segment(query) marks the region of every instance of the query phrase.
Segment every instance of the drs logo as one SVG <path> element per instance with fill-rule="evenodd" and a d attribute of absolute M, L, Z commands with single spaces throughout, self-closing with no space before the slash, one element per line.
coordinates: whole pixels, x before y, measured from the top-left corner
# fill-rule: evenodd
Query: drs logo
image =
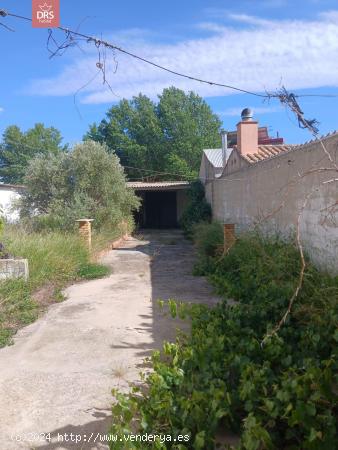
<path fill-rule="evenodd" d="M 32 26 L 36 28 L 51 28 L 60 26 L 60 9 L 59 0 L 32 0 Z"/>

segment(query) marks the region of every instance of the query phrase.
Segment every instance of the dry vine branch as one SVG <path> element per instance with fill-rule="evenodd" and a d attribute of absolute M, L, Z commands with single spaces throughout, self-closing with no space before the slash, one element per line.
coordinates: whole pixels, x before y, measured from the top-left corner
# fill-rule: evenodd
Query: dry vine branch
<path fill-rule="evenodd" d="M 299 105 L 296 99 L 295 94 L 288 92 L 283 85 L 280 90 L 276 92 L 276 95 L 279 99 L 281 103 L 286 105 L 293 111 L 297 118 L 299 127 L 304 129 L 308 129 L 313 135 L 317 136 L 319 130 L 318 130 L 317 126 L 320 123 L 315 119 L 305 119 L 304 114 Z"/>
<path fill-rule="evenodd" d="M 301 268 L 297 285 L 294 292 L 289 301 L 287 309 L 280 321 L 273 330 L 265 335 L 261 343 L 263 346 L 267 339 L 278 333 L 280 329 L 285 323 L 291 311 L 295 301 L 303 284 L 303 282 L 306 265 L 300 233 L 300 220 L 310 198 L 321 187 L 317 187 L 307 194 L 301 209 L 297 217 L 296 240 L 298 249 L 300 254 L 301 264 Z M 298 177 L 302 178 L 317 171 L 318 173 L 330 171 L 338 172 L 338 168 L 324 144 L 321 138 L 319 140 L 320 144 L 329 160 L 332 163 L 333 167 L 322 167 L 315 169 L 311 169 Z M 324 185 L 338 181 L 338 178 L 333 178 L 321 182 L 320 185 Z M 312 134 L 316 132 L 313 131 L 313 122 L 306 124 L 305 127 L 309 129 Z M 277 211 L 279 211 L 285 204 L 285 198 Z M 325 209 L 331 208 L 337 204 L 337 202 L 335 204 Z"/>
<path fill-rule="evenodd" d="M 294 302 L 296 299 L 303 284 L 304 275 L 306 266 L 306 260 L 305 262 L 303 247 L 301 242 L 300 233 L 300 221 L 304 210 L 311 196 L 315 192 L 320 188 L 316 188 L 309 193 L 306 197 L 300 210 L 297 217 L 297 227 L 296 236 L 297 246 L 299 250 L 301 262 L 301 268 L 299 276 L 297 285 L 295 290 L 289 301 L 287 309 L 283 316 L 279 322 L 273 330 L 265 335 L 260 345 L 263 346 L 267 340 L 277 333 L 280 329 L 285 323 L 287 318 L 291 312 Z"/>
<path fill-rule="evenodd" d="M 338 211 L 338 199 L 337 201 L 327 207 L 320 210 L 321 213 L 325 212 L 325 215 L 321 221 L 321 225 L 324 227 L 326 227 L 326 226 L 329 221 L 330 220 L 333 225 L 336 226 L 337 226 L 337 221 L 335 217 Z"/>
<path fill-rule="evenodd" d="M 262 217 L 256 224 L 256 226 L 261 224 L 269 219 L 279 212 L 285 205 L 292 188 L 296 186 L 299 181 L 309 175 L 317 173 L 328 172 L 337 172 L 336 168 L 324 167 L 320 167 L 315 169 L 311 169 L 307 171 L 302 173 L 298 173 L 298 178 L 287 183 L 282 189 L 286 187 L 286 191 L 280 204 L 274 209 L 267 214 L 262 216 Z M 323 181 L 322 184 L 326 184 L 332 182 L 336 180 L 335 178 L 327 181 Z"/>
<path fill-rule="evenodd" d="M 319 141 L 324 152 L 333 166 L 336 170 L 337 172 L 338 170 L 338 166 L 334 161 L 330 153 L 326 148 L 321 138 Z"/>

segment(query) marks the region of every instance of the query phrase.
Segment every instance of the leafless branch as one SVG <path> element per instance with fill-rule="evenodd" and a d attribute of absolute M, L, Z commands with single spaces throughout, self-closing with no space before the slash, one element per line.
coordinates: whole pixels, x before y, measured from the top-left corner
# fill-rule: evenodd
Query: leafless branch
<path fill-rule="evenodd" d="M 301 267 L 299 275 L 297 284 L 293 294 L 290 299 L 288 305 L 287 309 L 283 316 L 274 329 L 270 332 L 265 335 L 261 343 L 262 347 L 267 340 L 278 333 L 280 329 L 285 323 L 288 317 L 291 312 L 293 305 L 301 289 L 303 284 L 304 276 L 306 265 L 305 257 L 300 235 L 300 226 L 302 214 L 305 209 L 310 198 L 319 188 L 317 187 L 310 192 L 306 197 L 300 210 L 297 217 L 296 238 L 297 246 L 299 251 L 301 263 Z"/>
<path fill-rule="evenodd" d="M 283 85 L 280 90 L 276 92 L 276 96 L 278 97 L 281 103 L 286 105 L 296 116 L 298 120 L 298 124 L 300 128 L 307 129 L 313 134 L 317 136 L 319 129 L 318 131 L 317 125 L 320 123 L 315 119 L 305 119 L 304 114 L 299 105 L 296 99 L 295 94 L 288 92 Z"/>

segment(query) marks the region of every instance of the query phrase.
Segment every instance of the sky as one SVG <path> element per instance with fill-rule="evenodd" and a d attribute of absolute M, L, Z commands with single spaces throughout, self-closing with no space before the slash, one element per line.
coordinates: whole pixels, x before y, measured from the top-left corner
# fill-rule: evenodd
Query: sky
<path fill-rule="evenodd" d="M 168 1 L 150 0 L 99 1 L 85 0 L 60 0 L 61 22 L 63 26 L 110 41 L 114 44 L 173 70 L 200 78 L 234 86 L 257 93 L 274 92 L 283 85 L 294 94 L 338 94 L 338 0 L 222 0 L 172 0 Z M 29 22 L 7 17 L 1 18 L 0 22 L 12 28 L 14 33 L 0 25 L 0 51 L 3 56 L 0 68 L 0 135 L 8 125 L 16 124 L 24 131 L 38 122 L 58 128 L 67 143 L 79 142 L 92 123 L 101 121 L 110 107 L 124 98 L 130 99 L 141 92 L 155 100 L 165 87 L 175 86 L 186 91 L 195 91 L 205 99 L 215 113 L 219 115 L 226 130 L 234 130 L 244 107 L 251 107 L 260 126 L 268 126 L 272 136 L 280 135 L 288 143 L 303 143 L 311 138 L 309 132 L 298 127 L 296 117 L 275 99 L 269 100 L 177 77 L 117 52 L 108 51 L 100 56 L 96 47 L 83 41 L 70 48 L 61 56 L 50 57 L 47 47 L 48 30 L 32 28 Z M 318 120 L 320 133 L 325 134 L 338 128 L 338 98 L 308 96 L 299 99 L 305 118 Z M 31 17 L 31 0 L 1 0 L 0 7 L 13 13 Z M 106 85 L 97 65 L 106 56 Z M 54 31 L 54 38 L 61 42 L 65 35 Z"/>

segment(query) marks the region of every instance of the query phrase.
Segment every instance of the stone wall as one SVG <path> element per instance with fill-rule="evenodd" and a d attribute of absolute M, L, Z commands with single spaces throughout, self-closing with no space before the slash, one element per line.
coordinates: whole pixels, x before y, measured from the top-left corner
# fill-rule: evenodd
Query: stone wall
<path fill-rule="evenodd" d="M 301 239 L 305 249 L 316 265 L 333 273 L 338 273 L 338 234 L 337 207 L 331 207 L 337 203 L 338 191 L 337 182 L 323 183 L 323 181 L 338 177 L 336 172 L 318 169 L 332 167 L 328 158 L 323 150 L 319 141 L 315 141 L 294 148 L 290 151 L 281 155 L 256 163 L 215 180 L 206 186 L 207 196 L 212 205 L 214 218 L 224 223 L 235 223 L 238 231 L 251 229 L 257 224 L 265 231 L 269 233 L 277 233 L 287 237 L 295 231 L 298 217 L 301 210 L 300 223 Z M 338 162 L 338 133 L 325 138 L 323 142 L 335 161 Z M 308 196 L 308 200 L 303 210 L 303 205 Z"/>
<path fill-rule="evenodd" d="M 27 280 L 29 276 L 28 265 L 28 260 L 24 259 L 17 259 L 19 260 L 11 259 L 0 259 L 0 280 L 8 279 L 13 278 L 23 278 Z"/>

